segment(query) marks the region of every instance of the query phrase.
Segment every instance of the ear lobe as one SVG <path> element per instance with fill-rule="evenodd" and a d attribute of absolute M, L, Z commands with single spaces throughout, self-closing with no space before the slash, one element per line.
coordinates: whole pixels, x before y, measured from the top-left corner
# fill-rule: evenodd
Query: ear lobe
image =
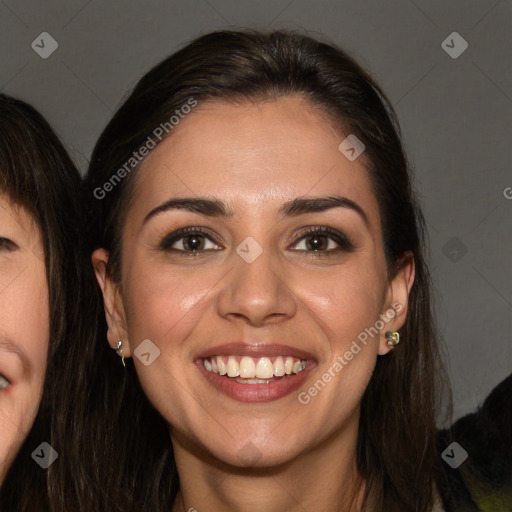
<path fill-rule="evenodd" d="M 393 278 L 389 281 L 386 303 L 386 308 L 383 313 L 389 319 L 385 324 L 381 331 L 381 335 L 378 355 L 384 355 L 394 348 L 388 345 L 385 333 L 389 331 L 398 331 L 405 323 L 409 307 L 409 295 L 415 279 L 415 266 L 413 254 L 409 252 L 404 256 L 400 269 Z"/>
<path fill-rule="evenodd" d="M 125 358 L 131 356 L 129 345 L 126 326 L 125 312 L 122 298 L 118 284 L 113 281 L 107 272 L 108 253 L 104 248 L 99 248 L 94 251 L 91 258 L 97 280 L 102 292 L 105 312 L 108 329 L 107 332 L 107 338 L 110 346 L 115 349 L 119 341 L 123 341 L 123 354 Z"/>

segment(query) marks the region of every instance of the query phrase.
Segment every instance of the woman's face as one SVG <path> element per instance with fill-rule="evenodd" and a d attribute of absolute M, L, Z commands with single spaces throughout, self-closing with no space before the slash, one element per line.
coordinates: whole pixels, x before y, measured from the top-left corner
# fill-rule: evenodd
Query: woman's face
<path fill-rule="evenodd" d="M 97 250 L 92 258 L 104 293 L 111 346 L 122 340 L 123 355 L 132 357 L 146 395 L 170 425 L 173 442 L 191 451 L 198 448 L 229 464 L 266 466 L 286 462 L 334 437 L 356 436 L 360 401 L 379 356 L 389 351 L 384 332 L 400 328 L 405 318 L 408 293 L 413 279 L 413 265 L 409 265 L 390 282 L 387 278 L 379 211 L 361 156 L 351 162 L 337 147 L 349 135 L 338 132 L 316 109 L 295 96 L 273 101 L 236 105 L 218 101 L 199 104 L 150 155 L 141 167 L 122 233 L 122 274 L 120 287 L 105 276 L 106 251 Z M 303 200 L 337 196 L 344 198 L 337 207 L 325 208 Z M 205 209 L 200 197 L 221 203 L 232 215 L 223 215 L 217 204 Z M 169 200 L 191 197 L 191 201 L 174 209 Z M 305 233 L 315 227 L 332 232 Z M 386 313 L 386 322 L 375 323 Z"/>
<path fill-rule="evenodd" d="M 0 195 L 0 433 L 0 484 L 32 425 L 40 403 L 46 367 L 49 337 L 49 306 L 43 244 L 40 231 L 32 216 L 23 208 L 14 208 L 6 197 Z"/>

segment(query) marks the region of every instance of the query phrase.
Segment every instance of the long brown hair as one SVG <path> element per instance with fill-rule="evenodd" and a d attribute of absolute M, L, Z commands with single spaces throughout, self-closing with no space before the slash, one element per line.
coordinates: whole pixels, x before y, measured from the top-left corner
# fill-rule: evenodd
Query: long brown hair
<path fill-rule="evenodd" d="M 157 144 L 155 128 L 166 122 L 192 98 L 200 104 L 211 99 L 260 101 L 290 95 L 301 95 L 347 133 L 354 133 L 364 144 L 366 165 L 380 210 L 388 274 L 391 278 L 402 264 L 408 250 L 414 256 L 416 276 L 410 295 L 407 319 L 401 331 L 402 343 L 389 355 L 379 358 L 373 375 L 362 399 L 356 462 L 366 482 L 365 510 L 388 512 L 392 510 L 426 512 L 432 508 L 434 475 L 438 459 L 436 448 L 436 414 L 447 382 L 441 360 L 433 316 L 430 278 L 425 261 L 426 236 L 424 219 L 411 186 L 410 169 L 402 143 L 396 114 L 380 87 L 352 58 L 336 46 L 294 32 L 218 31 L 198 38 L 157 65 L 142 78 L 102 133 L 93 152 L 86 180 L 90 203 L 94 242 L 91 248 L 102 247 L 109 251 L 108 273 L 119 281 L 122 262 L 120 242 L 124 220 L 136 180 L 139 164 L 127 166 L 134 154 L 150 138 Z M 115 488 L 123 480 L 128 493 L 127 506 L 134 510 L 162 511 L 169 509 L 179 486 L 168 430 L 144 397 L 132 364 L 128 362 L 126 375 L 114 385 L 130 394 L 130 400 L 121 391 L 117 394 L 118 408 L 102 421 L 117 426 L 125 448 L 135 446 L 135 450 L 105 477 Z M 108 392 L 97 399 L 108 401 Z M 131 433 L 122 423 L 131 423 Z"/>

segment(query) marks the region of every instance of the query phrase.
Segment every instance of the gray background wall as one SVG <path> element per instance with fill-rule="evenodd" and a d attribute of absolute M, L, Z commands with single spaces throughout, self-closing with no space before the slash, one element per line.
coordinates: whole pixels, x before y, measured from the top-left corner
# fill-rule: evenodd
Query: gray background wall
<path fill-rule="evenodd" d="M 54 126 L 83 172 L 95 141 L 122 99 L 146 70 L 191 39 L 210 30 L 225 28 L 294 28 L 325 35 L 348 51 L 378 79 L 396 108 L 402 127 L 408 153 L 415 167 L 415 182 L 427 217 L 431 242 L 431 267 L 435 280 L 439 324 L 447 347 L 454 394 L 454 419 L 475 408 L 498 382 L 512 372 L 512 175 L 511 171 L 512 55 L 512 5 L 510 0 L 432 1 L 412 0 L 328 1 L 294 0 L 258 1 L 214 0 L 122 2 L 9 0 L 0 2 L 0 90 L 33 103 Z M 44 31 L 57 41 L 58 49 L 44 60 L 30 45 Z M 441 45 L 454 30 L 469 44 L 467 50 L 453 59 Z M 449 38 L 443 46 L 452 53 L 461 51 L 463 41 Z M 52 48 L 46 37 L 41 53 Z"/>

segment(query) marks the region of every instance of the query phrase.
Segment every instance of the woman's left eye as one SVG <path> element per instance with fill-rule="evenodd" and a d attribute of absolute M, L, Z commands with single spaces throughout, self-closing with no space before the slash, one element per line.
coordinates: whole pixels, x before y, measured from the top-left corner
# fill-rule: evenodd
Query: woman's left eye
<path fill-rule="evenodd" d="M 166 251 L 174 251 L 179 253 L 183 256 L 199 256 L 207 251 L 218 250 L 219 246 L 212 235 L 209 231 L 199 227 L 186 227 L 178 230 L 166 236 L 159 244 L 160 249 Z M 304 244 L 305 248 L 297 249 L 303 252 L 312 252 L 311 256 L 327 256 L 333 253 L 337 253 L 341 251 L 350 252 L 354 250 L 355 246 L 345 234 L 326 226 L 315 226 L 301 233 L 299 240 L 293 245 Z M 207 242 L 211 243 L 214 247 L 207 247 Z M 330 242 L 334 242 L 334 248 Z"/>
<path fill-rule="evenodd" d="M 311 228 L 300 234 L 302 235 L 297 243 L 304 243 L 305 249 L 299 249 L 308 252 L 313 252 L 312 256 L 328 256 L 333 253 L 338 253 L 342 251 L 347 252 L 352 252 L 356 247 L 354 243 L 344 234 L 327 226 L 316 226 Z M 329 240 L 334 241 L 337 247 L 329 246 Z"/>

